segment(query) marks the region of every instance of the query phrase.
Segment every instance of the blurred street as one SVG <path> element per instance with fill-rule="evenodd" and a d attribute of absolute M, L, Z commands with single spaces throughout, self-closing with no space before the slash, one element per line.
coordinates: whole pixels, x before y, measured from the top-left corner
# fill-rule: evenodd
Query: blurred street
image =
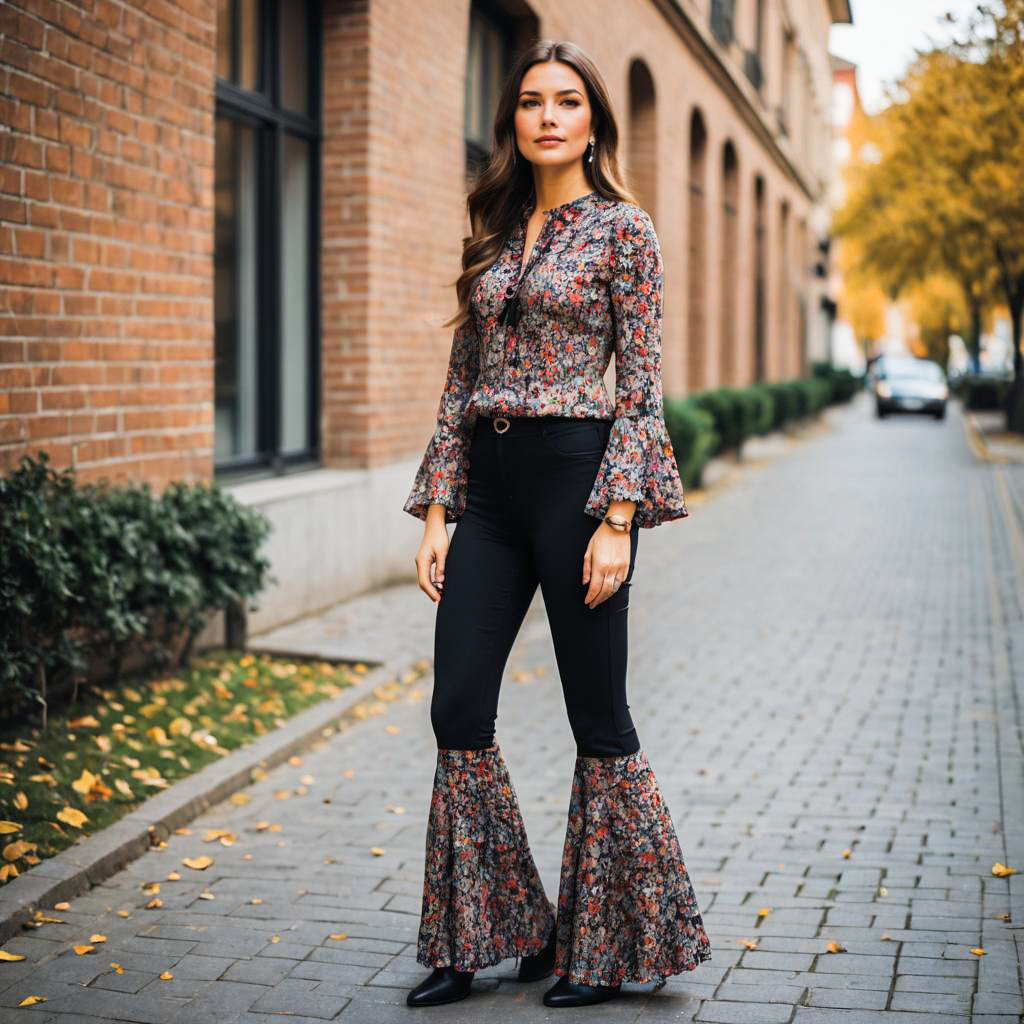
<path fill-rule="evenodd" d="M 1021 702 L 1024 665 L 1024 466 L 987 463 L 972 456 L 957 403 L 944 422 L 900 416 L 877 422 L 865 397 L 830 410 L 819 428 L 775 458 L 749 459 L 693 504 L 689 520 L 641 533 L 631 594 L 630 703 L 637 728 L 674 818 L 712 943 L 713 961 L 663 987 L 624 986 L 621 998 L 586 1010 L 587 1020 L 747 1022 L 902 1022 L 1015 1024 L 1019 1018 L 1024 875 L 993 877 L 994 863 L 1024 868 Z M 226 803 L 82 898 L 55 923 L 6 943 L 29 958 L 0 972 L 0 1018 L 69 1024 L 124 1021 L 187 1024 L 334 1020 L 372 1024 L 432 1015 L 405 1007 L 405 991 L 427 973 L 415 960 L 426 817 L 434 766 L 428 687 L 422 688 L 250 787 L 247 806 Z M 497 729 L 548 894 L 555 897 L 574 753 L 541 604 L 534 605 L 508 665 Z M 550 981 L 520 986 L 511 960 L 478 973 L 469 999 L 437 1010 L 432 1019 L 465 1022 L 561 1019 L 539 1002 Z M 410 582 L 400 601 L 415 630 L 432 620 L 433 607 Z M 68 947 L 95 932 L 108 936 L 97 955 L 76 956 Z M 201 841 L 208 828 L 232 829 L 239 838 L 230 848 Z M 163 906 L 147 911 L 143 883 L 161 881 Z M 216 861 L 201 873 L 180 867 L 182 858 L 207 853 Z M 49 997 L 32 1009 L 13 1009 L 30 993 Z"/>

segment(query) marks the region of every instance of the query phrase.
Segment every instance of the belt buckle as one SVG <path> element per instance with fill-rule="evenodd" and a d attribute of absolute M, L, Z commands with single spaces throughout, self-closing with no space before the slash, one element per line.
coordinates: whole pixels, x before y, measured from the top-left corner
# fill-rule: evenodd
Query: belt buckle
<path fill-rule="evenodd" d="M 506 432 L 510 427 L 510 423 L 508 419 L 504 417 L 496 417 L 493 422 L 494 428 L 497 433 L 502 434 Z M 499 424 L 505 424 L 502 428 Z"/>

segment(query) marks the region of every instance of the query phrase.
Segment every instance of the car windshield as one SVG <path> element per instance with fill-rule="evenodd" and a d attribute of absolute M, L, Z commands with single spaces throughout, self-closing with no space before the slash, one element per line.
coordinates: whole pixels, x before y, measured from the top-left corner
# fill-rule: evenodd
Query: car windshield
<path fill-rule="evenodd" d="M 883 372 L 884 376 L 889 379 L 914 379 L 941 382 L 944 378 L 942 369 L 938 364 L 926 361 L 908 363 L 890 364 L 884 367 Z"/>

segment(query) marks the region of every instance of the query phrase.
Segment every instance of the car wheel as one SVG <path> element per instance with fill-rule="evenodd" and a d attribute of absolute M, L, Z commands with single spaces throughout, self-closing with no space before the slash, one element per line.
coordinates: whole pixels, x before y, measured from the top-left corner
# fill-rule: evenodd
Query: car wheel
<path fill-rule="evenodd" d="M 936 420 L 941 420 L 945 419 L 946 413 L 945 407 L 944 407 L 937 411 L 933 415 Z"/>
<path fill-rule="evenodd" d="M 885 411 L 881 405 L 876 405 L 876 417 L 879 419 L 883 419 L 887 416 L 887 412 Z"/>

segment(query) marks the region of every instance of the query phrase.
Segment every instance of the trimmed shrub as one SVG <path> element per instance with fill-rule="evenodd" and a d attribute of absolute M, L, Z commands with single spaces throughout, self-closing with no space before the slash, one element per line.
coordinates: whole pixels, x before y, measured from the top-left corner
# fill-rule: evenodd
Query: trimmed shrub
<path fill-rule="evenodd" d="M 76 487 L 73 470 L 54 471 L 44 451 L 36 459 L 23 455 L 18 469 L 0 480 L 0 700 L 6 716 L 46 703 L 46 695 L 75 685 L 95 658 L 111 659 L 116 679 L 125 656 L 140 652 L 164 667 L 173 660 L 169 639 L 185 638 L 178 660 L 187 661 L 194 639 L 217 610 L 248 600 L 265 586 L 270 563 L 257 553 L 271 526 L 262 514 L 244 507 L 215 484 L 171 484 L 159 498 L 152 494 L 148 484 L 111 487 L 106 481 Z"/>
<path fill-rule="evenodd" d="M 1012 382 L 1011 378 L 987 376 L 964 375 L 956 385 L 965 409 L 975 411 L 1001 410 L 1005 408 Z"/>
<path fill-rule="evenodd" d="M 830 391 L 829 403 L 849 402 L 863 386 L 863 377 L 853 374 L 849 369 L 836 367 L 826 362 L 814 362 L 812 366 L 812 374 L 814 378 L 825 380 L 829 385 Z"/>
<path fill-rule="evenodd" d="M 700 487 L 703 470 L 718 445 L 718 437 L 714 428 L 714 418 L 707 410 L 701 407 L 690 398 L 665 398 L 664 403 L 664 418 L 676 458 L 677 465 L 684 488 Z"/>

